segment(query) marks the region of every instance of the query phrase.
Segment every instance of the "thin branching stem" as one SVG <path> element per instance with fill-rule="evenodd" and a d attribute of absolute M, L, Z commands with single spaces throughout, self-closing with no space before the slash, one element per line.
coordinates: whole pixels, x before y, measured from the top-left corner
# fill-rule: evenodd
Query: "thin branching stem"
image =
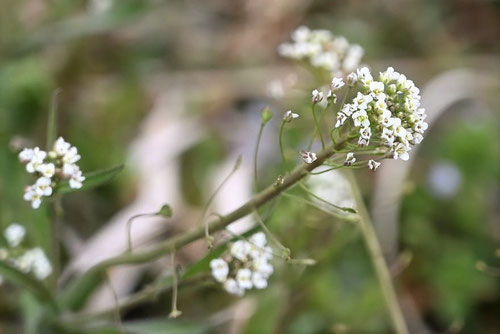
<path fill-rule="evenodd" d="M 313 103 L 312 106 L 312 112 L 315 123 L 316 129 L 320 139 L 322 147 L 322 150 L 324 150 L 326 146 L 325 143 L 321 129 L 318 119 L 315 112 L 315 103 Z"/>
<path fill-rule="evenodd" d="M 283 165 L 286 166 L 286 157 L 284 152 L 283 137 L 284 130 L 286 122 L 283 119 L 281 126 L 280 125 L 279 138 L 279 143 L 281 156 Z"/>
<path fill-rule="evenodd" d="M 399 334 L 407 334 L 408 330 L 399 303 L 388 267 L 386 262 L 369 214 L 354 176 L 349 174 L 352 187 L 352 191 L 360 217 L 359 221 L 359 225 L 363 235 L 364 240 L 371 258 L 381 289 L 395 332 Z"/>
<path fill-rule="evenodd" d="M 62 304 L 70 308 L 74 307 L 79 302 L 74 298 L 83 292 L 89 294 L 93 291 L 93 286 L 88 286 L 87 282 L 94 277 L 99 276 L 104 270 L 117 265 L 146 263 L 170 253 L 174 249 L 179 249 L 188 244 L 205 236 L 205 227 L 202 225 L 175 236 L 150 248 L 141 252 L 127 253 L 105 260 L 97 264 L 90 269 L 71 285 L 61 297 Z M 293 187 L 313 170 L 324 163 L 326 160 L 335 155 L 336 151 L 342 149 L 346 142 L 346 139 L 340 139 L 335 146 L 330 146 L 318 153 L 316 160 L 310 164 L 303 164 L 295 169 L 283 178 L 282 182 L 272 184 L 257 194 L 247 202 L 235 210 L 228 214 L 211 220 L 208 223 L 210 231 L 218 231 L 237 220 L 254 212 L 254 211 L 278 196 L 288 189 Z M 75 291 L 80 292 L 75 295 Z"/>

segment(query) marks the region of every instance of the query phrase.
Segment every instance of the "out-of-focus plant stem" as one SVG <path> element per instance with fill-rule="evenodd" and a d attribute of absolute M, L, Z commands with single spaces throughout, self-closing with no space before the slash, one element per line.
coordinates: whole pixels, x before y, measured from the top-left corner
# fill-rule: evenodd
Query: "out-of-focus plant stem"
<path fill-rule="evenodd" d="M 408 330 L 399 303 L 388 267 L 384 258 L 381 246 L 380 245 L 369 214 L 356 181 L 351 172 L 349 176 L 352 190 L 359 216 L 358 222 L 366 245 L 372 261 L 381 289 L 395 332 L 399 334 L 408 334 Z"/>

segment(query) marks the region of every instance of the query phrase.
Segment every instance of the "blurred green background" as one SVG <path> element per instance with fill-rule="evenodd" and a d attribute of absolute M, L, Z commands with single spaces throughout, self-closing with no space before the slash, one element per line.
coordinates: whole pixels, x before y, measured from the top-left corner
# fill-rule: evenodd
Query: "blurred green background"
<path fill-rule="evenodd" d="M 136 139 L 144 136 L 145 123 L 165 98 L 168 107 L 162 110 L 171 127 L 188 120 L 197 124 L 198 131 L 181 133 L 165 147 L 150 148 L 153 159 L 159 150 L 177 150 L 176 169 L 177 189 L 174 193 L 183 214 L 176 221 L 179 231 L 192 224 L 211 191 L 213 174 L 226 158 L 239 154 L 250 159 L 259 124 L 259 108 L 269 104 L 276 114 L 262 149 L 262 180 L 271 183 L 279 173 L 276 130 L 281 113 L 289 108 L 306 113 L 307 97 L 314 84 L 311 77 L 277 55 L 276 48 L 298 24 L 333 31 L 366 48 L 364 61 L 377 71 L 393 65 L 423 88 L 449 70 L 463 69 L 472 75 L 470 91 L 444 105 L 417 154 L 413 154 L 410 175 L 398 191 L 403 195 L 396 243 L 399 256 L 391 259 L 395 266 L 397 285 L 412 333 L 500 333 L 500 101 L 498 79 L 500 75 L 500 2 L 491 0 L 353 1 L 246 0 L 172 1 L 148 0 L 0 0 L 0 222 L 3 228 L 15 220 L 28 226 L 30 241 L 49 250 L 47 207 L 34 211 L 22 200 L 23 188 L 30 180 L 16 159 L 21 147 L 43 145 L 51 95 L 56 88 L 62 88 L 59 100 L 59 133 L 80 149 L 82 170 L 89 171 L 133 161 L 115 181 L 91 191 L 65 197 L 65 224 L 83 243 L 97 233 L 116 212 L 131 204 L 143 190 L 130 151 Z M 319 211 L 282 198 L 268 224 L 296 256 L 315 258 L 319 265 L 303 269 L 278 263 L 267 290 L 250 293 L 243 301 L 234 300 L 215 285 L 180 290 L 179 303 L 184 315 L 178 322 L 163 323 L 169 312 L 170 295 L 162 295 L 158 300 L 122 313 L 123 321 L 137 321 L 152 318 L 160 319 L 158 333 L 389 333 L 390 327 L 379 288 L 357 227 L 336 221 Z M 24 324 L 22 291 L 0 286 L 0 333 L 18 333 Z M 291 74 L 296 75 L 297 87 L 278 100 L 268 96 L 265 87 L 273 80 L 284 80 Z M 286 142 L 297 148 L 310 133 L 309 125 L 299 124 L 288 131 Z M 358 171 L 369 205 L 376 185 L 374 174 Z M 459 90 L 453 81 L 432 95 L 435 100 Z M 201 253 L 185 255 L 181 262 L 185 268 L 206 252 L 200 247 Z M 147 272 L 132 286 L 135 291 L 152 279 Z M 148 329 L 136 329 L 136 333 L 154 333 L 152 324 Z M 222 312 L 228 309 L 235 313 L 228 320 Z M 69 264 L 72 254 L 65 250 L 64 261 Z M 478 271 L 478 260 L 488 266 Z M 424 100 L 422 105 L 440 103 Z M 158 123 L 158 134 L 165 130 Z"/>

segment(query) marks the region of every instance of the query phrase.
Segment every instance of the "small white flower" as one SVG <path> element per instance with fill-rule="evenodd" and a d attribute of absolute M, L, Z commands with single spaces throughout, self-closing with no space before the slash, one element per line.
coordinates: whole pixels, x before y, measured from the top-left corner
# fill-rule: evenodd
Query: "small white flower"
<path fill-rule="evenodd" d="M 53 163 L 50 163 L 46 164 L 42 164 L 38 166 L 37 165 L 36 171 L 40 173 L 41 175 L 45 177 L 50 178 L 55 174 L 55 166 Z"/>
<path fill-rule="evenodd" d="M 79 170 L 73 174 L 70 179 L 69 182 L 70 187 L 74 189 L 80 189 L 82 186 L 83 180 L 84 182 L 86 178 L 85 178 L 80 170 Z"/>
<path fill-rule="evenodd" d="M 374 81 L 369 84 L 369 89 L 376 94 L 378 94 L 384 92 L 384 85 L 382 82 L 376 81 Z"/>
<path fill-rule="evenodd" d="M 241 240 L 239 240 L 232 244 L 232 245 L 230 249 L 230 252 L 232 256 L 241 261 L 246 261 L 249 254 L 251 248 L 249 243 L 245 241 Z"/>
<path fill-rule="evenodd" d="M 339 112 L 337 115 L 337 120 L 335 126 L 335 128 L 337 128 L 343 125 L 347 119 L 347 117 L 343 112 Z"/>
<path fill-rule="evenodd" d="M 29 162 L 33 159 L 34 155 L 34 150 L 29 148 L 25 148 L 18 155 L 20 162 L 24 163 L 28 163 Z"/>
<path fill-rule="evenodd" d="M 400 158 L 400 159 L 405 161 L 409 160 L 409 156 L 408 151 L 412 150 L 411 149 L 409 146 L 402 143 L 398 143 L 396 147 L 394 149 L 394 159 L 396 159 Z"/>
<path fill-rule="evenodd" d="M 284 121 L 288 123 L 292 121 L 294 119 L 298 118 L 299 116 L 298 114 L 294 113 L 290 110 L 288 110 L 285 114 L 283 118 Z"/>
<path fill-rule="evenodd" d="M 357 74 L 353 72 L 351 72 L 347 77 L 346 79 L 348 86 L 352 87 L 357 84 L 358 79 Z"/>
<path fill-rule="evenodd" d="M 376 160 L 369 160 L 368 162 L 368 166 L 370 170 L 374 171 L 378 170 L 376 169 L 382 164 L 379 162 L 374 161 Z"/>
<path fill-rule="evenodd" d="M 346 158 L 344 162 L 344 165 L 347 166 L 351 166 L 356 160 L 356 159 L 353 152 L 349 152 L 348 154 L 347 152 Z"/>
<path fill-rule="evenodd" d="M 323 98 L 323 93 L 316 89 L 312 91 L 312 102 L 315 104 L 319 103 Z"/>
<path fill-rule="evenodd" d="M 260 248 L 264 248 L 266 244 L 267 240 L 265 233 L 261 232 L 260 232 L 253 234 L 250 238 L 250 242 L 256 246 Z"/>
<path fill-rule="evenodd" d="M 57 156 L 63 156 L 67 154 L 71 146 L 71 144 L 67 142 L 61 137 L 59 137 L 54 144 L 54 145 L 53 149 Z"/>
<path fill-rule="evenodd" d="M 368 116 L 365 110 L 359 110 L 354 113 L 351 116 L 354 121 L 354 125 L 357 127 L 365 127 L 365 128 L 370 126 L 370 122 L 368 118 Z"/>
<path fill-rule="evenodd" d="M 50 178 L 41 176 L 36 182 L 35 185 L 35 191 L 41 196 L 47 196 L 45 197 L 51 196 L 53 191 L 51 185 L 52 182 Z"/>
<path fill-rule="evenodd" d="M 224 283 L 224 288 L 228 293 L 239 296 L 243 296 L 244 294 L 244 290 L 238 286 L 238 284 L 235 279 L 231 278 L 228 278 Z"/>
<path fill-rule="evenodd" d="M 45 157 L 46 159 L 47 154 L 45 151 L 41 150 L 37 147 L 36 146 L 33 150 L 33 155 L 31 161 L 27 163 L 26 167 L 26 171 L 29 173 L 35 173 L 39 165 L 43 164 Z"/>
<path fill-rule="evenodd" d="M 373 77 L 372 76 L 369 69 L 367 67 L 363 67 L 359 69 L 357 69 L 357 74 L 358 80 L 362 82 L 364 86 L 369 86 L 369 84 L 373 81 Z"/>
<path fill-rule="evenodd" d="M 316 154 L 313 152 L 303 151 L 300 153 L 302 158 L 305 163 L 309 164 L 315 161 L 317 158 Z"/>
<path fill-rule="evenodd" d="M 236 279 L 238 286 L 242 289 L 250 289 L 253 287 L 252 278 L 252 273 L 250 269 L 245 268 L 237 270 Z"/>
<path fill-rule="evenodd" d="M 338 90 L 345 85 L 345 84 L 342 78 L 338 78 L 336 77 L 332 79 L 331 86 L 331 90 L 334 91 Z"/>
<path fill-rule="evenodd" d="M 257 289 L 265 289 L 268 285 L 266 277 L 265 277 L 259 272 L 254 272 L 252 275 L 252 280 L 253 286 Z"/>
<path fill-rule="evenodd" d="M 9 225 L 5 231 L 4 234 L 5 238 L 10 246 L 12 247 L 16 247 L 22 242 L 24 238 L 26 233 L 26 229 L 21 225 L 16 223 L 12 223 L 14 224 Z"/>
<path fill-rule="evenodd" d="M 363 139 L 370 139 L 372 134 L 371 128 L 369 127 L 365 127 L 360 130 L 360 134 Z"/>
<path fill-rule="evenodd" d="M 31 201 L 31 204 L 33 209 L 37 209 L 40 207 L 41 203 L 41 199 L 42 195 L 41 195 L 36 191 L 36 187 L 32 186 L 28 187 L 27 187 L 25 191 L 24 198 L 27 201 Z"/>
<path fill-rule="evenodd" d="M 33 258 L 32 269 L 35 276 L 37 279 L 42 280 L 49 276 L 52 272 L 52 267 L 50 263 L 45 254 L 41 248 L 36 248 L 32 250 L 31 250 Z"/>
<path fill-rule="evenodd" d="M 229 268 L 227 262 L 222 259 L 218 258 L 214 259 L 210 262 L 210 266 L 212 270 L 212 274 L 215 279 L 219 282 L 224 282 L 226 279 L 229 272 Z"/>
<path fill-rule="evenodd" d="M 255 271 L 260 273 L 266 278 L 270 276 L 274 271 L 274 267 L 269 263 L 268 258 L 263 257 L 259 257 L 259 258 L 254 259 L 252 264 Z"/>
<path fill-rule="evenodd" d="M 68 164 L 73 164 L 80 160 L 81 156 L 78 153 L 77 148 L 73 146 L 65 153 L 62 159 L 63 163 Z"/>

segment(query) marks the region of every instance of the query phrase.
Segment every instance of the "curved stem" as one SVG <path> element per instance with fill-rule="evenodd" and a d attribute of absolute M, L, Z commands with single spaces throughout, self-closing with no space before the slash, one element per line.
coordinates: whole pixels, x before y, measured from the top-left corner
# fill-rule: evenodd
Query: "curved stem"
<path fill-rule="evenodd" d="M 131 217 L 127 222 L 127 243 L 128 247 L 127 249 L 129 253 L 132 253 L 132 234 L 131 236 L 132 222 L 136 219 L 142 217 L 153 217 L 158 215 L 158 213 L 144 213 L 142 214 L 138 214 Z"/>
<path fill-rule="evenodd" d="M 360 216 L 359 223 L 367 249 L 370 255 L 381 289 L 395 332 L 399 334 L 407 334 L 408 330 L 402 313 L 388 268 L 384 258 L 383 253 L 367 209 L 362 198 L 359 188 L 352 174 L 349 174 L 352 187 L 352 192 L 356 202 L 358 211 Z"/>
<path fill-rule="evenodd" d="M 323 151 L 325 148 L 325 143 L 320 126 L 320 125 L 315 112 L 315 103 L 313 103 L 312 106 L 312 112 L 315 123 L 315 124 L 322 146 Z"/>

